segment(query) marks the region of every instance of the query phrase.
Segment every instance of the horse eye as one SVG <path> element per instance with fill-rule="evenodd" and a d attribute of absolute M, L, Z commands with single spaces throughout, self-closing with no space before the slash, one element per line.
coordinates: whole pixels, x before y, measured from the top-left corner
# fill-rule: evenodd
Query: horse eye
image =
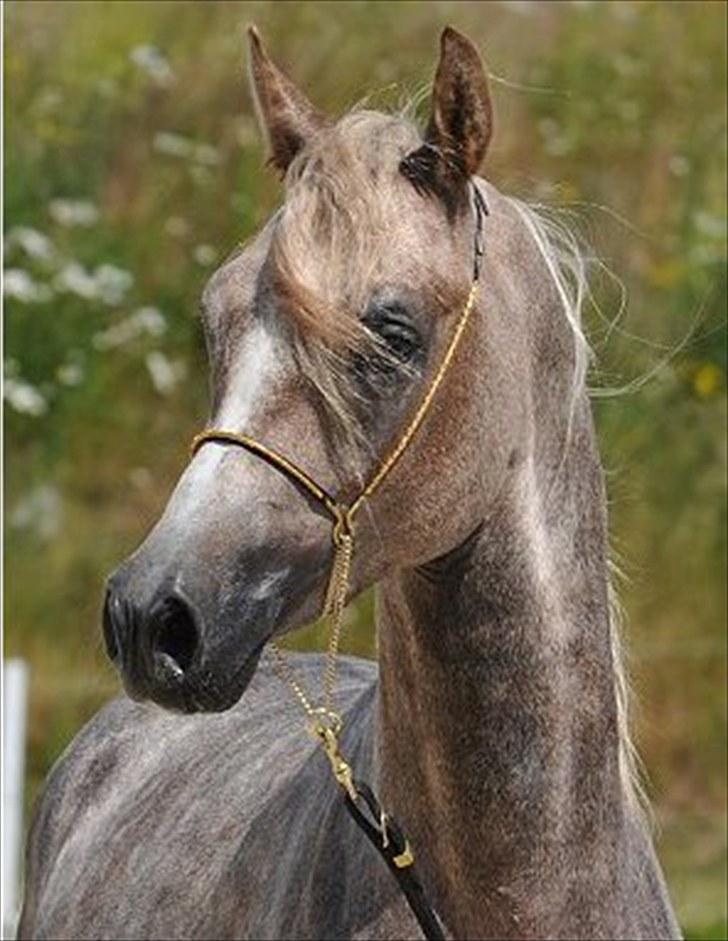
<path fill-rule="evenodd" d="M 414 358 L 420 347 L 418 335 L 412 327 L 395 322 L 383 323 L 377 333 L 384 342 L 390 354 L 398 361 L 404 363 L 410 362 Z"/>
<path fill-rule="evenodd" d="M 411 322 L 409 318 L 399 305 L 377 307 L 367 314 L 364 319 L 365 324 L 378 338 L 382 343 L 387 353 L 396 361 L 403 364 L 410 363 L 417 358 L 422 349 L 422 342 L 418 331 Z"/>

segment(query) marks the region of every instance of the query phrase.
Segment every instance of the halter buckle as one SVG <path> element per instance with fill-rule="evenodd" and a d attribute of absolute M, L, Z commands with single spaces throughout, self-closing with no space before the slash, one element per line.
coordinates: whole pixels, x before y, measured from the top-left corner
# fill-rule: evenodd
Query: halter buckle
<path fill-rule="evenodd" d="M 345 540 L 352 538 L 352 522 L 349 516 L 349 510 L 338 506 L 336 508 L 336 519 L 333 528 L 332 536 L 335 546 L 340 547 L 344 544 Z"/>

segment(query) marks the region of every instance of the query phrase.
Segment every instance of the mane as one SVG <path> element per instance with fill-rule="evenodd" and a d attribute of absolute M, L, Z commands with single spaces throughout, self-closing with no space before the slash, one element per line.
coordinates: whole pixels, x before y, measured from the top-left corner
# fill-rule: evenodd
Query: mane
<path fill-rule="evenodd" d="M 505 197 L 517 212 L 534 241 L 549 273 L 561 302 L 562 312 L 571 330 L 574 346 L 574 364 L 569 412 L 563 449 L 565 456 L 570 440 L 575 406 L 579 398 L 587 393 L 587 376 L 593 355 L 583 329 L 582 316 L 585 303 L 592 299 L 590 276 L 593 254 L 585 241 L 569 228 L 555 209 L 538 204 L 529 204 L 513 197 Z M 619 770 L 624 793 L 636 806 L 649 809 L 643 781 L 644 770 L 631 734 L 631 711 L 632 695 L 628 675 L 623 637 L 626 618 L 614 582 L 621 572 L 611 557 L 608 562 L 607 585 L 609 609 L 609 637 L 614 680 L 619 746 Z"/>

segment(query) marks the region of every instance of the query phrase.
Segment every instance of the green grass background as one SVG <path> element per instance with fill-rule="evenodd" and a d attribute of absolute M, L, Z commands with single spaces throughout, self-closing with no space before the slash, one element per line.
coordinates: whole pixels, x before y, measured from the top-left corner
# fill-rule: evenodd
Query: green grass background
<path fill-rule="evenodd" d="M 32 670 L 28 794 L 31 803 L 50 765 L 86 718 L 119 687 L 102 654 L 98 618 L 104 577 L 139 541 L 158 515 L 186 459 L 187 442 L 207 414 L 206 363 L 196 312 L 200 292 L 215 263 L 258 228 L 280 199 L 279 184 L 264 164 L 244 77 L 243 25 L 254 20 L 274 53 L 319 104 L 335 114 L 371 93 L 373 104 L 394 104 L 425 89 L 434 69 L 438 32 L 448 22 L 463 30 L 481 47 L 492 75 L 498 127 L 485 174 L 505 191 L 564 207 L 589 235 L 599 256 L 623 282 L 628 304 L 618 319 L 621 285 L 603 271 L 595 286 L 602 312 L 589 312 L 589 332 L 597 357 L 591 384 L 624 394 L 594 400 L 609 488 L 613 546 L 626 578 L 619 586 L 629 617 L 630 666 L 639 704 L 636 728 L 659 824 L 658 845 L 683 926 L 692 938 L 725 938 L 726 307 L 726 6 L 717 2 L 532 3 L 362 2 L 339 3 L 11 2 L 5 5 L 5 231 L 29 226 L 51 240 L 49 257 L 30 257 L 14 236 L 6 245 L 5 267 L 24 272 L 51 293 L 44 301 L 5 296 L 5 375 L 31 385 L 46 403 L 43 414 L 31 415 L 5 404 L 5 653 L 27 658 Z M 115 304 L 61 289 L 58 273 L 73 260 L 89 271 L 108 263 L 132 273 L 134 283 Z M 93 338 L 147 304 L 159 308 L 168 323 L 163 336 L 144 334 L 111 350 L 98 350 Z M 62 225 L 51 212 L 52 199 L 89 200 L 100 214 L 92 225 Z M 168 396 L 155 389 L 145 358 L 157 350 L 187 375 Z M 367 599 L 351 610 L 350 650 L 372 652 Z M 162 152 L 159 133 L 182 135 L 187 156 Z M 299 637 L 303 646 L 320 641 L 315 627 Z"/>

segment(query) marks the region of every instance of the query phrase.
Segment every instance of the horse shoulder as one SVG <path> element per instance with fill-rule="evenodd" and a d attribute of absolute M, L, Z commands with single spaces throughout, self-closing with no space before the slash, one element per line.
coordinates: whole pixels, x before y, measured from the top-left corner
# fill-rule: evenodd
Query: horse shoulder
<path fill-rule="evenodd" d="M 79 733 L 52 771 L 34 817 L 27 851 L 26 898 L 18 937 L 168 937 L 172 936 L 233 937 L 257 927 L 259 936 L 275 936 L 284 926 L 270 920 L 281 911 L 291 913 L 291 887 L 309 885 L 312 859 L 333 860 L 329 830 L 340 825 L 336 788 L 328 773 L 328 764 L 313 740 L 302 734 L 302 717 L 265 667 L 237 706 L 225 713 L 180 717 L 122 698 L 110 703 Z M 351 660 L 342 664 L 342 698 L 352 704 L 347 724 L 351 754 L 368 763 L 371 747 L 360 744 L 367 735 L 376 673 L 373 665 Z M 296 665 L 311 687 L 320 666 L 318 658 L 297 658 Z M 308 920 L 316 892 L 303 890 L 292 917 Z M 269 904 L 278 893 L 289 900 L 283 907 Z"/>

